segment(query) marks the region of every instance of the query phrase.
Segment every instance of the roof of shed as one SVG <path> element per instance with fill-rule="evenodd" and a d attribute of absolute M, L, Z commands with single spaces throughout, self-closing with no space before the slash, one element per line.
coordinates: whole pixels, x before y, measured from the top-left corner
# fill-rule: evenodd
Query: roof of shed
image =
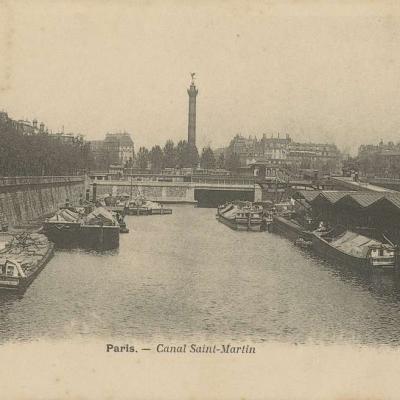
<path fill-rule="evenodd" d="M 335 191 L 321 191 L 313 198 L 311 196 L 305 199 L 311 204 L 315 204 L 322 201 L 331 205 L 342 204 L 352 204 L 361 209 L 376 207 L 378 207 L 383 204 L 390 204 L 400 210 L 400 192 L 351 192 L 341 191 L 343 192 Z"/>
<path fill-rule="evenodd" d="M 304 199 L 308 202 L 312 201 L 317 196 L 318 196 L 321 191 L 313 190 L 298 190 L 300 191 L 297 191 L 291 196 L 296 200 Z"/>
<path fill-rule="evenodd" d="M 379 200 L 385 197 L 384 193 L 382 192 L 356 192 L 356 193 L 348 195 L 345 196 L 340 199 L 340 203 L 343 204 L 348 203 L 352 203 L 362 208 L 368 207 L 369 206 L 375 203 Z"/>

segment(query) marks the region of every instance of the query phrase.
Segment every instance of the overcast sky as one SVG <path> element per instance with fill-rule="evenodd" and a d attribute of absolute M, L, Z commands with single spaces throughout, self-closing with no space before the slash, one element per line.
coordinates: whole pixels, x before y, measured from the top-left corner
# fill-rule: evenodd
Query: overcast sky
<path fill-rule="evenodd" d="M 335 142 L 342 148 L 348 147 L 354 150 L 361 143 L 400 139 L 400 19 L 397 10 L 380 2 L 352 2 L 352 6 L 324 6 L 316 2 L 294 2 L 284 7 L 273 2 L 199 2 L 110 2 L 102 1 L 36 2 L 0 1 L 0 109 L 6 110 L 12 118 L 37 118 L 55 131 L 64 125 L 65 130 L 84 134 L 87 139 L 102 139 L 106 132 L 126 130 L 131 133 L 136 146 L 162 144 L 169 138 L 176 140 L 186 138 L 188 98 L 186 91 L 190 81 L 190 72 L 196 72 L 198 89 L 197 118 L 198 148 L 208 144 L 217 147 L 227 144 L 232 136 L 238 133 L 253 135 L 288 133 L 297 141 Z"/>

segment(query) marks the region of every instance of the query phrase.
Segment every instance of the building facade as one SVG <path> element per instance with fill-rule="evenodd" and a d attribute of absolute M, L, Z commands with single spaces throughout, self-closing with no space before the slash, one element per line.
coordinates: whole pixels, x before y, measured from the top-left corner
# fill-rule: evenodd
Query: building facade
<path fill-rule="evenodd" d="M 244 137 L 238 134 L 232 139 L 226 153 L 236 154 L 239 158 L 241 171 L 251 168 L 255 174 L 264 173 L 268 176 L 274 176 L 281 172 L 293 175 L 301 175 L 301 169 L 316 169 L 324 173 L 339 173 L 341 166 L 341 154 L 337 147 L 333 144 L 305 143 L 293 142 L 289 135 L 272 135 L 268 137 L 264 134 L 260 141 L 255 137 Z"/>
<path fill-rule="evenodd" d="M 292 142 L 289 147 L 288 158 L 288 162 L 292 171 L 294 172 L 306 169 L 312 169 L 320 171 L 323 173 L 339 173 L 341 169 L 341 154 L 336 145 L 335 144 L 319 143 L 304 143 Z"/>
<path fill-rule="evenodd" d="M 396 178 L 400 178 L 400 143 L 395 144 L 392 142 L 385 143 L 382 141 L 377 145 L 373 145 L 369 144 L 360 146 L 358 153 L 357 160 L 360 171 L 363 175 L 371 175 L 379 177 Z"/>
<path fill-rule="evenodd" d="M 120 133 L 107 133 L 104 140 L 93 140 L 89 142 L 91 150 L 95 160 L 95 165 L 98 170 L 107 170 L 112 165 L 120 165 L 124 166 L 133 163 L 134 157 L 134 143 L 130 134 L 126 132 Z"/>
<path fill-rule="evenodd" d="M 15 120 L 9 117 L 6 111 L 0 111 L 0 123 L 4 124 L 8 124 L 12 126 L 15 130 L 25 135 L 46 134 L 49 132 L 42 121 L 38 126 L 38 122 L 35 118 L 31 121 L 25 119 Z"/>

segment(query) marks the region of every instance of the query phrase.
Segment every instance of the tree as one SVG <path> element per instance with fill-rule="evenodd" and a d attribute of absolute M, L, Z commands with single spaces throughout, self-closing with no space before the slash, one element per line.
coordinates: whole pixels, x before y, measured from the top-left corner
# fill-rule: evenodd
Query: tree
<path fill-rule="evenodd" d="M 11 119 L 0 121 L 0 122 L 0 174 L 4 176 L 29 175 L 68 175 L 75 174 L 84 170 L 88 170 L 93 164 L 93 154 L 88 144 L 84 142 L 80 136 L 75 137 L 66 143 L 58 136 L 44 133 L 26 135 Z"/>
<path fill-rule="evenodd" d="M 175 168 L 177 163 L 176 156 L 176 151 L 173 140 L 168 140 L 165 145 L 163 151 L 164 155 L 163 160 L 163 167 L 166 168 Z"/>
<path fill-rule="evenodd" d="M 196 146 L 189 146 L 188 144 L 188 166 L 193 168 L 197 168 L 199 163 L 199 154 Z"/>
<path fill-rule="evenodd" d="M 133 166 L 133 157 L 129 157 L 129 158 L 125 163 L 124 167 L 127 168 L 132 168 Z"/>
<path fill-rule="evenodd" d="M 150 160 L 152 170 L 155 171 L 160 172 L 162 168 L 163 164 L 163 152 L 160 146 L 156 145 L 157 146 L 153 146 L 149 154 L 149 162 Z"/>
<path fill-rule="evenodd" d="M 138 152 L 137 155 L 137 164 L 140 170 L 144 170 L 147 169 L 149 158 L 149 151 L 144 147 L 140 147 Z"/>
<path fill-rule="evenodd" d="M 225 167 L 225 157 L 223 152 L 221 153 L 220 154 L 218 158 L 217 157 L 216 164 L 217 168 L 222 169 L 226 168 Z"/>
<path fill-rule="evenodd" d="M 214 154 L 211 148 L 209 146 L 204 148 L 203 148 L 201 156 L 200 161 L 201 168 L 206 169 L 214 169 L 216 165 L 216 162 Z"/>
<path fill-rule="evenodd" d="M 189 148 L 187 142 L 184 140 L 180 140 L 182 141 L 179 141 L 176 147 L 176 152 L 177 164 L 178 168 L 190 167 L 189 152 Z"/>
<path fill-rule="evenodd" d="M 228 156 L 225 164 L 226 168 L 227 169 L 232 172 L 238 172 L 238 171 L 240 167 L 240 159 L 237 153 L 230 153 Z"/>

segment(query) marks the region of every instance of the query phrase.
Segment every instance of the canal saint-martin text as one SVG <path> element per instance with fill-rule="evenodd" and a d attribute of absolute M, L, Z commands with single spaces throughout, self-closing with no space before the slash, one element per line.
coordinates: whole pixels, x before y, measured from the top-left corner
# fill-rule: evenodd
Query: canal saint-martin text
<path fill-rule="evenodd" d="M 151 352 L 155 352 L 161 354 L 181 354 L 185 353 L 190 354 L 256 354 L 256 347 L 247 344 L 241 345 L 234 345 L 229 343 L 223 344 L 215 344 L 211 345 L 203 344 L 186 344 L 172 345 L 160 343 L 155 346 L 143 348 L 129 344 L 120 345 L 112 344 L 106 344 L 106 353 L 135 353 L 148 351 Z"/>

